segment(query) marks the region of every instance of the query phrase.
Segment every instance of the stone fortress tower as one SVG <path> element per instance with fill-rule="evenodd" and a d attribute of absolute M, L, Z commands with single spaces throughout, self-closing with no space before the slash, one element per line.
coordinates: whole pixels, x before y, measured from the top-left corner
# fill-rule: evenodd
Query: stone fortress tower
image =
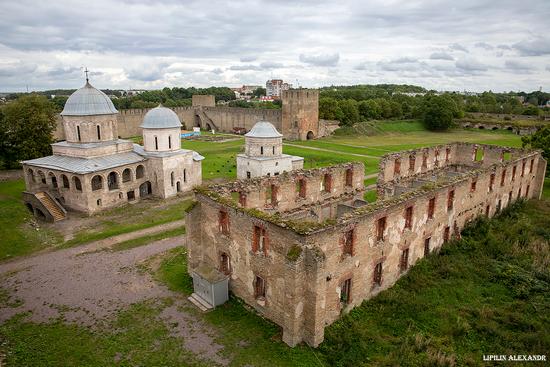
<path fill-rule="evenodd" d="M 282 128 L 281 130 L 286 139 L 295 140 L 308 140 L 320 137 L 319 106 L 319 91 L 312 89 L 291 89 L 283 91 L 282 96 L 282 117 L 281 122 Z"/>
<path fill-rule="evenodd" d="M 52 155 L 22 162 L 25 175 L 26 190 L 23 197 L 28 209 L 40 218 L 50 221 L 65 219 L 68 209 L 90 214 L 109 208 L 150 196 L 165 198 L 174 195 L 178 192 L 191 190 L 192 186 L 201 184 L 201 156 L 194 151 L 181 149 L 180 136 L 181 122 L 173 111 L 160 106 L 147 112 L 142 124 L 145 147 L 118 138 L 117 111 L 109 97 L 91 85 L 86 78 L 86 84 L 69 97 L 61 114 L 66 140 L 52 144 Z"/>
<path fill-rule="evenodd" d="M 237 155 L 237 176 L 239 179 L 266 176 L 275 176 L 281 173 L 303 168 L 304 159 L 302 157 L 287 155 L 282 153 L 282 144 L 283 135 L 269 122 L 265 121 L 261 121 L 256 123 L 250 131 L 245 136 L 245 152 Z"/>

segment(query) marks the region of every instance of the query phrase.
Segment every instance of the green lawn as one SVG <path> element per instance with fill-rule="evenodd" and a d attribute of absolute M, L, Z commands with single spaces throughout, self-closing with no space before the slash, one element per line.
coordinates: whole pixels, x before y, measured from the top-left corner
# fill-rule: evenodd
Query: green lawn
<path fill-rule="evenodd" d="M 46 248 L 58 242 L 60 238 L 56 233 L 41 226 L 36 225 L 37 222 L 23 204 L 22 199 L 22 191 L 25 189 L 23 180 L 8 181 L 0 182 L 0 260 L 9 259 L 18 256 L 26 255 L 35 251 Z"/>

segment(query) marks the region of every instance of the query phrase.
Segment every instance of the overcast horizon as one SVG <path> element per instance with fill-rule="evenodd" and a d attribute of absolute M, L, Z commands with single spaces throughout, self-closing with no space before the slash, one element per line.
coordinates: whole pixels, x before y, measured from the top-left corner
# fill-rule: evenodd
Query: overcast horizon
<path fill-rule="evenodd" d="M 16 2 L 3 2 L 0 17 L 0 92 L 11 92 L 63 88 L 74 89 L 84 85 L 83 66 L 89 67 L 91 84 L 102 89 L 157 89 L 165 87 L 265 85 L 266 79 L 279 78 L 298 86 L 313 87 L 336 85 L 394 83 L 419 85 L 428 89 L 471 91 L 528 91 L 550 89 L 550 1 L 449 1 L 350 1 L 328 2 L 316 0 L 266 2 L 252 1 L 226 2 L 219 1 L 135 0 L 118 1 L 98 0 L 93 2 L 60 0 L 51 2 L 21 0 Z"/>

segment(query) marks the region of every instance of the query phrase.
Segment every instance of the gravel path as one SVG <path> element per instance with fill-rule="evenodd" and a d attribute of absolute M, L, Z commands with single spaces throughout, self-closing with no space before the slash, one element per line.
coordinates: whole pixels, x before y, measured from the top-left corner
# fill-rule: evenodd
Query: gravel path
<path fill-rule="evenodd" d="M 157 298 L 172 297 L 175 301 L 172 306 L 165 309 L 160 316 L 169 329 L 174 325 L 178 325 L 176 330 L 172 330 L 172 334 L 181 337 L 183 346 L 201 358 L 224 365 L 229 362 L 218 353 L 224 347 L 214 342 L 216 332 L 194 315 L 183 311 L 190 304 L 184 297 L 171 291 L 165 286 L 154 281 L 148 272 L 141 271 L 135 266 L 154 256 L 176 247 L 184 245 L 185 236 L 177 236 L 127 250 L 114 252 L 97 250 L 107 246 L 105 241 L 67 249 L 50 252 L 0 265 L 0 280 L 3 288 L 9 291 L 11 298 L 23 302 L 17 307 L 0 307 L 0 324 L 20 312 L 32 311 L 28 319 L 35 322 L 46 322 L 61 315 L 60 309 L 68 323 L 73 322 L 81 325 L 92 326 L 99 320 L 116 316 L 117 312 L 134 303 Z"/>

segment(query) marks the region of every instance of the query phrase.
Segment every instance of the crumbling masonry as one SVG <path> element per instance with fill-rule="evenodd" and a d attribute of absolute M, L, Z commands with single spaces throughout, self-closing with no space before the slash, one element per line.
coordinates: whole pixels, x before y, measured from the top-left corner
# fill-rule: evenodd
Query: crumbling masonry
<path fill-rule="evenodd" d="M 197 205 L 190 211 L 188 219 L 189 273 L 215 270 L 228 275 L 230 291 L 283 328 L 283 341 L 292 346 L 303 341 L 314 347 L 323 341 L 325 327 L 338 319 L 340 315 L 394 284 L 412 265 L 453 237 L 460 237 L 460 230 L 470 221 L 479 216 L 490 217 L 519 198 L 538 198 L 541 194 L 546 166 L 540 152 L 484 145 L 454 143 L 390 154 L 381 159 L 377 186 L 379 197 L 373 204 L 362 201 L 364 172 L 363 164 L 351 163 L 309 170 L 299 170 L 273 177 L 265 177 L 196 189 Z"/>

